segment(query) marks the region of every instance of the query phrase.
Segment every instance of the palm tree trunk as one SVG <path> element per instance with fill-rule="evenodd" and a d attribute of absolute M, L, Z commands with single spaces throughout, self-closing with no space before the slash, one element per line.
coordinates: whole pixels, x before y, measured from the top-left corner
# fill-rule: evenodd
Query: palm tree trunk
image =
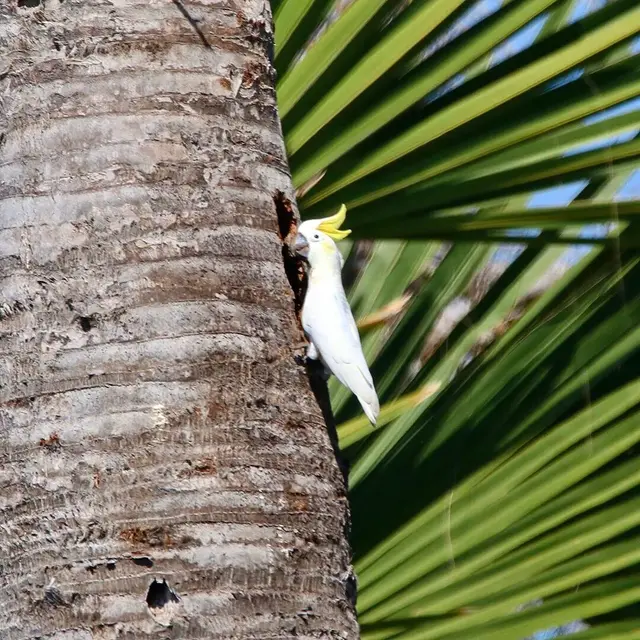
<path fill-rule="evenodd" d="M 272 36 L 268 4 L 263 0 L 209 0 L 182 4 L 176 0 L 5 0 L 0 9 L 0 375 L 0 638 L 47 638 L 61 640 L 168 638 L 357 638 L 350 588 L 345 489 L 322 414 L 293 350 L 301 335 L 283 265 L 274 194 L 292 192 L 275 103 L 274 72 L 269 58 Z"/>

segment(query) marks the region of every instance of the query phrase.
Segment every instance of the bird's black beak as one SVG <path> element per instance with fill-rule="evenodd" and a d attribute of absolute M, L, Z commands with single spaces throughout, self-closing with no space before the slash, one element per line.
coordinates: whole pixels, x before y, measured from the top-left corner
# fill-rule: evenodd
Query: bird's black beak
<path fill-rule="evenodd" d="M 309 246 L 307 241 L 304 236 L 298 233 L 295 240 L 294 247 L 294 252 L 299 256 L 306 259 L 308 258 Z"/>

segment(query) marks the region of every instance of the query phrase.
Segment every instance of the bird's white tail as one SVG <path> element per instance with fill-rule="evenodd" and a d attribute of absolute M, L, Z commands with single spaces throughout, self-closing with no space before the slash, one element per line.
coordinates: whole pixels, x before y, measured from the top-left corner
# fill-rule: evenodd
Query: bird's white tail
<path fill-rule="evenodd" d="M 377 396 L 374 391 L 371 397 L 366 400 L 361 397 L 357 397 L 362 407 L 370 422 L 375 426 L 379 412 L 379 402 Z"/>

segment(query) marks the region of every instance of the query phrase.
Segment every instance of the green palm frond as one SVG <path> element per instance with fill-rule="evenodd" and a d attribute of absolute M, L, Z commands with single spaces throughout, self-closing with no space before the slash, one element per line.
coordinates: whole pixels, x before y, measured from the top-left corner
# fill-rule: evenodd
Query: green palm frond
<path fill-rule="evenodd" d="M 485 621 L 497 624 L 496 615 L 508 626 L 516 605 L 535 598 L 555 596 L 590 582 L 584 573 L 567 585 L 568 560 L 581 557 L 580 537 L 594 531 L 591 515 L 607 524 L 600 537 L 586 539 L 586 550 L 601 549 L 607 553 L 637 526 L 637 445 L 640 438 L 640 394 L 636 364 L 640 343 L 639 271 L 637 252 L 619 258 L 615 251 L 605 249 L 571 270 L 528 308 L 508 332 L 483 351 L 461 372 L 456 371 L 481 332 L 503 314 L 529 269 L 543 257 L 524 254 L 505 272 L 479 304 L 398 395 L 407 398 L 418 389 L 434 390 L 375 431 L 361 423 L 359 432 L 345 423 L 339 432 L 354 462 L 351 475 L 355 549 L 360 552 L 356 566 L 360 580 L 360 607 L 363 629 L 403 618 L 403 635 L 416 628 L 411 618 L 424 616 L 424 634 L 406 637 L 448 637 L 449 629 L 479 634 Z M 436 620 L 464 608 L 473 611 L 456 622 Z M 594 616 L 593 602 L 584 599 L 577 617 Z M 545 579 L 557 573 L 563 589 L 545 588 Z M 536 544 L 540 537 L 553 562 L 546 565 Z M 516 602 L 507 598 L 514 590 Z M 506 633 L 505 638 L 525 637 Z"/>
<path fill-rule="evenodd" d="M 351 463 L 352 540 L 359 583 L 358 607 L 363 639 L 520 640 L 544 629 L 584 618 L 590 625 L 576 639 L 639 638 L 640 486 L 640 201 L 617 202 L 616 194 L 640 166 L 640 58 L 631 41 L 640 33 L 638 0 L 616 0 L 578 20 L 571 19 L 581 0 L 507 0 L 475 22 L 469 15 L 483 4 L 464 0 L 280 0 L 275 4 L 279 107 L 302 217 L 322 216 L 345 202 L 356 241 L 349 246 L 345 271 L 357 274 L 348 291 L 382 403 L 379 423 L 372 428 L 347 390 L 329 381 L 341 447 Z M 567 204 L 529 207 L 533 194 L 564 185 L 578 194 Z M 534 43 L 513 55 L 495 55 L 536 24 Z M 602 225 L 598 238 L 584 233 L 592 224 Z M 516 245 L 508 260 L 499 261 L 500 250 Z"/>

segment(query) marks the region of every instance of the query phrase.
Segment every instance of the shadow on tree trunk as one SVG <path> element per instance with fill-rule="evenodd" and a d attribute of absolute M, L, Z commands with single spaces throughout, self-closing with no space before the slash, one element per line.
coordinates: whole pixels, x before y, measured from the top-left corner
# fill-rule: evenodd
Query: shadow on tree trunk
<path fill-rule="evenodd" d="M 331 406 L 324 366 L 319 360 L 312 360 L 307 362 L 307 372 L 311 387 L 317 402 L 322 411 L 336 459 L 344 479 L 345 487 L 348 491 L 348 484 L 349 464 L 347 459 L 343 456 L 339 446 L 338 439 L 337 429 Z"/>

